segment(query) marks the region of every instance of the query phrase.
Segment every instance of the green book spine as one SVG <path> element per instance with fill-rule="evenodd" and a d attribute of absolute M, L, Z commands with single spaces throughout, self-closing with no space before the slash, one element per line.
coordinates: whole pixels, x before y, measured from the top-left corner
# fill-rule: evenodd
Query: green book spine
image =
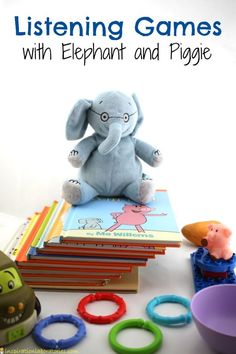
<path fill-rule="evenodd" d="M 38 231 L 31 245 L 31 247 L 36 247 L 45 229 L 46 228 L 49 221 L 58 203 L 57 201 L 54 201 L 49 210 Z"/>

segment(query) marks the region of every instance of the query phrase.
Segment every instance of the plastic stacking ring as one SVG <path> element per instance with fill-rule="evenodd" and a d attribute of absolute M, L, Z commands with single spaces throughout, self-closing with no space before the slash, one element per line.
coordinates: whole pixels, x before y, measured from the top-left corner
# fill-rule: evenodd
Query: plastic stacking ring
<path fill-rule="evenodd" d="M 33 336 L 36 342 L 41 348 L 46 349 L 66 349 L 71 347 L 80 342 L 82 338 L 86 335 L 86 329 L 83 321 L 77 317 L 72 315 L 66 314 L 59 314 L 55 315 L 51 315 L 39 321 L 35 327 L 33 332 Z M 48 339 L 42 336 L 42 332 L 44 328 L 53 323 L 57 323 L 58 322 L 63 322 L 70 323 L 76 326 L 78 329 L 77 333 L 72 337 L 66 339 L 62 339 L 58 341 L 52 339 Z"/>
<path fill-rule="evenodd" d="M 161 295 L 163 296 L 158 296 L 154 298 L 148 303 L 146 307 L 146 311 L 149 317 L 155 322 L 161 325 L 170 327 L 173 326 L 183 326 L 191 322 L 192 318 L 191 312 L 190 309 L 190 301 L 186 298 L 180 296 L 174 295 Z M 154 308 L 160 304 L 162 303 L 178 303 L 182 305 L 187 308 L 188 312 L 186 314 L 182 314 L 178 316 L 173 317 L 163 316 L 159 315 L 158 313 L 154 311 Z"/>
<path fill-rule="evenodd" d="M 126 311 L 126 305 L 123 299 L 113 293 L 106 293 L 99 292 L 95 294 L 91 294 L 82 298 L 78 305 L 77 310 L 77 311 L 82 318 L 87 321 L 91 323 L 98 324 L 108 324 L 113 322 L 119 319 Z M 92 302 L 98 301 L 102 301 L 100 300 L 107 300 L 115 302 L 119 307 L 116 312 L 110 315 L 102 316 L 98 315 L 100 316 L 93 315 L 87 312 L 86 309 L 86 305 Z"/>
<path fill-rule="evenodd" d="M 112 328 L 109 333 L 108 338 L 110 344 L 114 351 L 120 354 L 130 354 L 128 353 L 135 354 L 151 354 L 157 351 L 160 347 L 162 343 L 163 336 L 161 331 L 155 324 L 150 321 L 145 321 L 142 319 L 131 319 L 125 320 L 120 322 L 114 326 Z M 144 347 L 131 348 L 124 346 L 118 342 L 116 338 L 118 333 L 122 330 L 127 328 L 141 328 L 145 330 L 150 331 L 154 336 L 154 340 L 148 345 Z"/>

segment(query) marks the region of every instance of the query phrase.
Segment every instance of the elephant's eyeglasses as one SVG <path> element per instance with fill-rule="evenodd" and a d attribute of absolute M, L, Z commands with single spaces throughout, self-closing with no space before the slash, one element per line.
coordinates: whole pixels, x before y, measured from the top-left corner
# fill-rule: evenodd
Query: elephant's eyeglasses
<path fill-rule="evenodd" d="M 126 123 L 128 122 L 130 117 L 134 115 L 137 112 L 131 113 L 133 114 L 124 113 L 123 116 L 108 116 L 110 115 L 106 112 L 99 113 L 95 111 L 90 108 L 91 111 L 96 114 L 100 116 L 100 119 L 104 122 L 105 122 L 112 118 L 117 118 L 124 119 L 122 120 Z"/>

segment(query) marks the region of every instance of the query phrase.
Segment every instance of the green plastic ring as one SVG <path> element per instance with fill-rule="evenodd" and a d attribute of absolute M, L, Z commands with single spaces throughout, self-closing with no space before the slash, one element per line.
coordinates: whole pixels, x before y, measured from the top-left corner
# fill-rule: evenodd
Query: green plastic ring
<path fill-rule="evenodd" d="M 120 322 L 111 328 L 108 336 L 109 342 L 114 351 L 120 354 L 127 354 L 131 353 L 136 354 L 151 354 L 158 350 L 161 346 L 163 337 L 161 331 L 153 322 L 149 321 L 145 321 L 142 319 L 131 319 L 125 320 Z M 118 333 L 122 330 L 128 328 L 141 328 L 150 331 L 154 336 L 154 340 L 148 345 L 144 347 L 135 348 L 131 348 L 124 346 L 118 342 L 116 338 Z"/>

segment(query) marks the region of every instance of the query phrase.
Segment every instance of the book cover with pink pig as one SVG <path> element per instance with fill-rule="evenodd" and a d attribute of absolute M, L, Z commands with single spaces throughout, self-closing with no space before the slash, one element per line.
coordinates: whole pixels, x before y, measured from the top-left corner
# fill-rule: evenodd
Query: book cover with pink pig
<path fill-rule="evenodd" d="M 147 245 L 164 246 L 179 246 L 181 242 L 181 238 L 169 199 L 168 194 L 166 190 L 157 190 L 155 196 L 154 200 L 146 205 L 140 205 L 126 198 L 102 198 L 98 197 L 85 205 L 73 206 L 68 211 L 61 236 L 61 242 L 69 243 L 78 241 L 88 243 L 95 243 L 100 242 L 110 244 L 118 243 L 127 244 Z"/>

